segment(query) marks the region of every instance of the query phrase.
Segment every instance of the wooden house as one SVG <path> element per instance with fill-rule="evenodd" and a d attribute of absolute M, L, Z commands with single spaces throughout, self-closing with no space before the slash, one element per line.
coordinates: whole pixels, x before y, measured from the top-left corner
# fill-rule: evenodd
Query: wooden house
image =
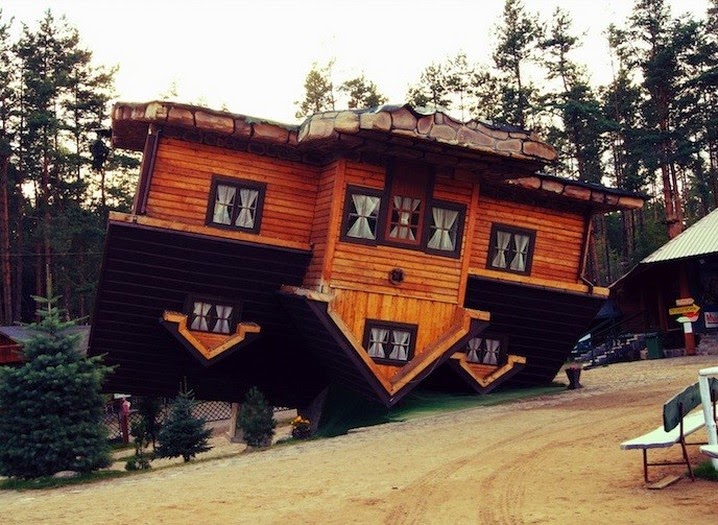
<path fill-rule="evenodd" d="M 11 365 L 20 364 L 23 362 L 22 355 L 22 345 L 20 337 L 18 337 L 18 327 L 10 326 L 4 327 L 0 327 L 0 365 Z"/>
<path fill-rule="evenodd" d="M 174 102 L 118 103 L 112 113 L 113 147 L 143 152 L 138 188 L 131 215 L 113 214 L 110 218 L 90 345 L 92 354 L 107 354 L 107 364 L 118 365 L 107 389 L 137 394 L 174 395 L 183 383 L 204 399 L 240 400 L 249 386 L 258 385 L 275 405 L 305 406 L 330 384 L 340 385 L 390 407 L 424 380 L 485 393 L 508 381 L 520 385 L 549 384 L 609 292 L 583 279 L 592 214 L 642 206 L 643 199 L 633 194 L 541 174 L 540 169 L 556 159 L 555 150 L 529 131 L 477 122 L 461 123 L 440 112 L 422 112 L 405 105 L 314 114 L 298 127 Z"/>
<path fill-rule="evenodd" d="M 621 331 L 637 333 L 660 332 L 664 347 L 675 349 L 683 348 L 688 355 L 695 354 L 696 334 L 706 344 L 711 340 L 711 347 L 718 349 L 718 210 L 714 210 L 645 258 L 610 287 L 622 315 L 620 322 Z"/>
<path fill-rule="evenodd" d="M 5 365 L 20 365 L 25 363 L 22 352 L 25 342 L 38 334 L 30 328 L 25 326 L 14 325 L 12 326 L 0 326 L 0 366 Z M 88 326 L 80 325 L 67 327 L 62 334 L 70 335 L 78 337 L 77 350 L 84 355 L 88 352 L 88 343 L 90 330 Z"/>

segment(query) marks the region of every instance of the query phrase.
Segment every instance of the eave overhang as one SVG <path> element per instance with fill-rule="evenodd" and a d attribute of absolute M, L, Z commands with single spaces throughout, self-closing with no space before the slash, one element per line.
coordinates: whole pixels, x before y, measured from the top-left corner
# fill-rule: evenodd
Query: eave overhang
<path fill-rule="evenodd" d="M 526 359 L 524 356 L 512 355 L 508 355 L 506 363 L 500 366 L 490 367 L 490 371 L 487 374 L 484 366 L 473 364 L 467 361 L 467 354 L 463 352 L 457 352 L 452 355 L 448 362 L 451 368 L 478 394 L 487 394 L 522 370 L 526 364 Z"/>
<path fill-rule="evenodd" d="M 242 322 L 237 324 L 235 333 L 222 337 L 216 343 L 211 339 L 218 339 L 214 333 L 214 337 L 209 337 L 205 334 L 191 330 L 187 325 L 188 316 L 179 312 L 165 311 L 160 319 L 160 323 L 204 366 L 209 366 L 215 364 L 256 339 L 260 334 L 261 328 L 258 324 L 251 322 Z"/>
<path fill-rule="evenodd" d="M 534 191 L 550 197 L 560 196 L 566 200 L 587 206 L 596 212 L 604 212 L 620 210 L 633 210 L 642 208 L 645 202 L 650 199 L 649 195 L 606 187 L 598 184 L 575 181 L 541 173 L 537 173 L 531 176 L 511 179 L 506 181 L 507 185 Z"/>

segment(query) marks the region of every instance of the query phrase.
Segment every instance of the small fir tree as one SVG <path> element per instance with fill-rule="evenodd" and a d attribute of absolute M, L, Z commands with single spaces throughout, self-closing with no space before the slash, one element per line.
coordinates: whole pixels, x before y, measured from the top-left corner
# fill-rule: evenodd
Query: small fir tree
<path fill-rule="evenodd" d="M 87 473 L 110 465 L 110 454 L 106 429 L 102 423 L 104 404 L 100 391 L 104 377 L 112 369 L 101 363 L 101 357 L 86 358 L 78 350 L 79 336 L 67 333 L 74 323 L 60 321 L 60 311 L 55 305 L 59 297 L 34 299 L 46 307 L 37 311 L 41 320 L 27 327 L 36 334 L 23 344 L 24 364 L 17 368 L 0 368 L 0 475 L 16 478 L 29 479 L 50 475 L 66 470 Z"/>
<path fill-rule="evenodd" d="M 151 442 L 153 450 L 156 449 L 157 438 L 162 425 L 161 423 L 162 403 L 159 398 L 147 396 L 143 396 L 136 399 L 135 406 L 144 426 L 144 433 L 147 443 L 143 446 L 148 447 Z"/>
<path fill-rule="evenodd" d="M 196 403 L 194 399 L 192 391 L 184 391 L 179 393 L 171 408 L 169 416 L 159 432 L 158 438 L 159 444 L 156 450 L 156 456 L 169 458 L 182 457 L 186 463 L 195 458 L 196 454 L 210 450 L 212 447 L 207 444 L 212 430 L 205 428 L 205 419 L 193 417 L 192 410 Z"/>
<path fill-rule="evenodd" d="M 266 446 L 271 443 L 271 439 L 275 432 L 276 423 L 272 406 L 268 404 L 264 396 L 258 388 L 252 386 L 247 393 L 241 408 L 238 420 L 238 425 L 243 432 L 245 442 L 250 446 L 257 447 Z"/>
<path fill-rule="evenodd" d="M 151 441 L 147 431 L 147 427 L 146 420 L 143 419 L 138 422 L 132 423 L 131 429 L 130 433 L 133 437 L 135 445 L 135 455 L 126 462 L 125 469 L 129 471 L 140 470 L 147 470 L 151 468 L 151 462 L 154 454 L 145 452 Z"/>

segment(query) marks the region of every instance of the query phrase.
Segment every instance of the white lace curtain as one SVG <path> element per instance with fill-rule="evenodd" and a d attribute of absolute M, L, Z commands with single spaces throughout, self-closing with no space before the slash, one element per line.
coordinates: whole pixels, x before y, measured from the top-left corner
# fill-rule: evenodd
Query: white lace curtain
<path fill-rule="evenodd" d="M 216 333 L 229 333 L 230 331 L 229 320 L 231 316 L 232 312 L 232 307 L 224 305 L 216 305 L 217 320 L 214 327 L 213 327 L 212 331 Z"/>
<path fill-rule="evenodd" d="M 410 332 L 398 331 L 396 330 L 392 332 L 392 350 L 389 356 L 390 359 L 405 361 L 408 359 L 408 352 L 410 336 Z"/>
<path fill-rule="evenodd" d="M 520 234 L 514 234 L 514 243 L 515 253 L 510 265 L 510 269 L 517 271 L 524 271 L 526 268 L 526 264 L 529 240 L 529 236 Z"/>
<path fill-rule="evenodd" d="M 410 226 L 412 217 L 419 207 L 421 202 L 420 199 L 414 199 L 407 197 L 395 196 L 393 200 L 394 210 L 398 215 L 398 219 L 397 223 L 392 229 L 389 237 L 408 240 L 416 240 L 415 231 L 415 227 Z"/>
<path fill-rule="evenodd" d="M 433 207 L 432 210 L 432 215 L 434 232 L 428 243 L 428 248 L 449 251 L 454 251 L 456 247 L 456 223 L 459 215 L 458 211 Z"/>
<path fill-rule="evenodd" d="M 377 217 L 380 203 L 380 198 L 375 196 L 363 195 L 352 195 L 353 204 L 357 215 L 356 219 L 348 231 L 346 236 L 357 238 L 376 240 L 376 232 L 372 230 L 369 219 Z"/>
<path fill-rule="evenodd" d="M 231 224 L 231 211 L 236 193 L 236 188 L 224 185 L 217 185 L 216 197 L 213 215 L 213 222 L 220 224 Z"/>
<path fill-rule="evenodd" d="M 509 245 L 511 238 L 511 234 L 503 231 L 496 231 L 496 245 L 495 249 L 496 251 L 491 265 L 498 268 L 507 268 L 507 254 Z"/>
<path fill-rule="evenodd" d="M 498 361 L 498 355 L 500 348 L 500 341 L 496 339 L 485 339 L 485 352 L 483 358 L 483 363 L 493 365 L 497 365 Z"/>
<path fill-rule="evenodd" d="M 193 330 L 207 331 L 209 330 L 208 325 L 208 315 L 212 305 L 207 303 L 201 302 L 194 302 L 193 313 L 193 319 L 189 328 Z"/>
<path fill-rule="evenodd" d="M 368 354 L 372 357 L 381 358 L 385 358 L 385 346 L 388 342 L 388 338 L 389 330 L 378 328 L 372 328 L 370 334 L 370 342 L 368 350 Z"/>
<path fill-rule="evenodd" d="M 242 188 L 240 192 L 239 212 L 235 224 L 236 226 L 244 228 L 253 228 L 255 223 L 255 213 L 257 200 L 259 195 L 259 191 L 254 189 Z"/>
<path fill-rule="evenodd" d="M 469 340 L 468 344 L 467 361 L 476 363 L 480 363 L 479 353 L 481 346 L 482 338 L 473 338 Z"/>

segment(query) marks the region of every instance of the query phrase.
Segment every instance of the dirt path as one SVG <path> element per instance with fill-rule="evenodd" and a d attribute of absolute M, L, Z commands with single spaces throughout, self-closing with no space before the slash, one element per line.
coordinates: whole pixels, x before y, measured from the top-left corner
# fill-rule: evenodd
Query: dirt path
<path fill-rule="evenodd" d="M 97 484 L 46 491 L 0 492 L 0 511 L 2 524 L 197 524 L 379 523 L 394 524 L 604 524 L 609 523 L 654 525 L 703 522 L 715 501 L 718 483 L 684 479 L 663 490 L 650 491 L 644 487 L 640 451 L 620 451 L 618 443 L 659 425 L 662 403 L 685 386 L 696 381 L 699 368 L 717 365 L 717 356 L 698 356 L 620 364 L 583 372 L 581 381 L 585 388 L 520 403 L 468 410 L 367 429 L 336 438 L 309 442 L 168 469 Z M 242 449 L 218 436 L 216 454 Z M 682 474 L 682 466 L 650 470 L 654 480 L 668 473 Z M 694 464 L 702 460 L 696 446 L 692 448 Z M 680 452 L 675 447 L 667 453 L 675 458 Z"/>

